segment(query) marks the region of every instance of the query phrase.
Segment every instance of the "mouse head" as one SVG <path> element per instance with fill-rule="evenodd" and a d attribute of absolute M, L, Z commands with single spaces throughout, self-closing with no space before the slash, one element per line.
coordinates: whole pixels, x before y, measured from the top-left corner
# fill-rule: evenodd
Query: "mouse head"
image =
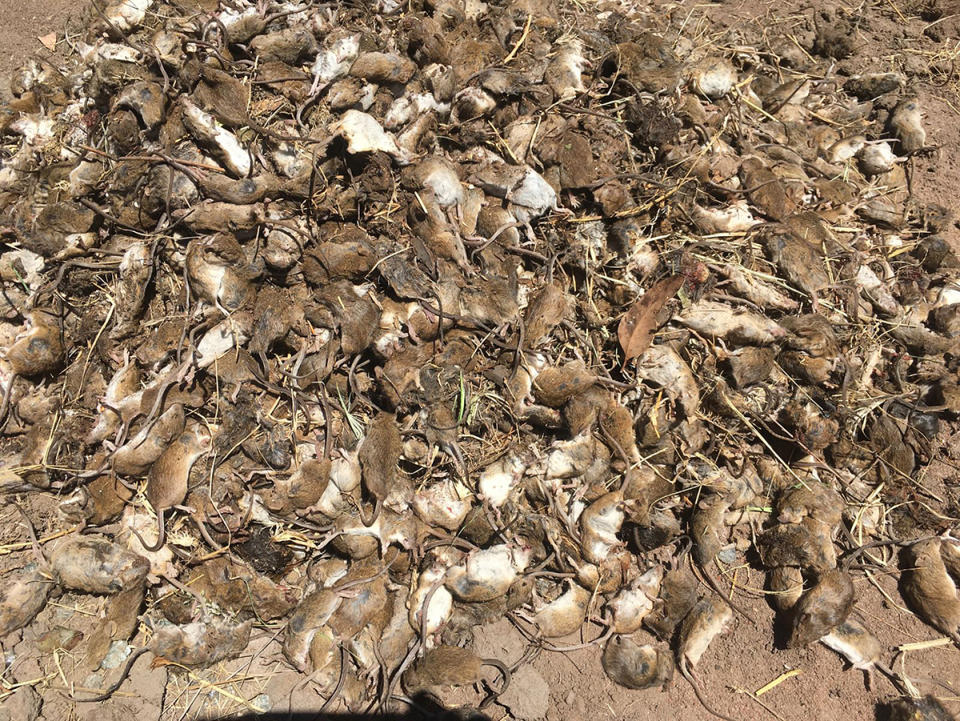
<path fill-rule="evenodd" d="M 190 422 L 183 437 L 195 451 L 201 454 L 208 452 L 212 446 L 213 436 L 213 432 L 210 427 L 202 423 L 196 422 Z"/>

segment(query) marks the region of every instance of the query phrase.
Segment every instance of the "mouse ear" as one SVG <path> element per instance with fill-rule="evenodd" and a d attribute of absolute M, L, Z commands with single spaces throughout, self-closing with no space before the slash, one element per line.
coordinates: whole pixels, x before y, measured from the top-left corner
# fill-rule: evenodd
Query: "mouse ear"
<path fill-rule="evenodd" d="M 193 430 L 193 433 L 197 440 L 199 446 L 204 449 L 208 448 L 212 445 L 214 434 L 213 429 L 209 427 L 206 423 L 198 423 Z"/>

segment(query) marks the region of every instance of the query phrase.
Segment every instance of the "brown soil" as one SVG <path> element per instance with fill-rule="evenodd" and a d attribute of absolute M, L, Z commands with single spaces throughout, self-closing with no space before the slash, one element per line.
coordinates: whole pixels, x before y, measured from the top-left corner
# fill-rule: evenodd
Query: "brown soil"
<path fill-rule="evenodd" d="M 776 646 L 772 612 L 762 598 L 740 594 L 739 601 L 757 621 L 756 628 L 738 615 L 730 630 L 715 641 L 696 670 L 709 700 L 716 710 L 736 719 L 843 719 L 847 721 L 874 719 L 876 703 L 896 693 L 883 676 L 867 680 L 861 672 L 847 669 L 838 655 L 820 645 L 786 651 Z M 919 17 L 919 9 L 890 2 L 860 4 L 863 15 L 856 35 L 854 56 L 839 62 L 839 71 L 850 74 L 867 68 L 901 70 L 909 76 L 908 89 L 918 94 L 926 112 L 927 144 L 936 148 L 930 155 L 913 159 L 913 190 L 919 206 L 934 202 L 960 212 L 960 101 L 956 92 L 960 73 L 948 51 L 960 35 L 954 7 L 942 7 L 944 19 L 934 25 Z M 563 654 L 542 653 L 532 666 L 552 690 L 546 719 L 710 719 L 686 681 L 678 675 L 666 691 L 628 691 L 612 683 L 602 671 L 596 647 Z M 56 29 L 61 43 L 68 13 L 77 11 L 76 0 L 10 0 L 0 3 L 0 73 L 9 73 L 32 52 L 47 53 L 36 38 Z M 104 706 L 74 707 L 79 715 L 72 715 L 63 696 L 55 694 L 46 700 L 41 718 L 136 718 L 140 721 L 178 717 L 185 704 L 164 708 L 162 689 L 164 670 L 150 670 L 148 658 L 142 658 L 122 692 Z M 690 14 L 701 22 L 740 28 L 747 44 L 759 37 L 764 27 L 800 23 L 824 7 L 837 8 L 833 3 L 800 1 L 767 3 L 751 0 L 705 7 L 663 3 L 662 12 Z M 895 569 L 876 577 L 880 590 L 860 578 L 855 615 L 888 647 L 940 637 L 904 608 L 897 589 Z M 16 678 L 32 679 L 46 672 L 38 663 L 35 643 L 46 632 L 58 626 L 82 629 L 95 610 L 92 599 L 66 596 L 42 614 L 14 649 Z M 907 653 L 901 670 L 924 691 L 950 695 L 922 680 L 930 677 L 960 688 L 960 669 L 955 648 L 948 646 Z M 482 629 L 476 648 L 497 650 L 509 664 L 520 658 L 526 645 L 519 633 L 505 622 Z M 0 515 L 0 543 L 23 539 L 17 513 L 9 508 Z M 927 484 L 951 484 L 954 467 L 947 457 L 930 467 Z M 278 663 L 262 660 L 260 669 L 274 687 L 297 676 L 281 673 Z M 736 580 L 738 586 L 760 590 L 764 582 L 761 573 L 744 568 Z M 257 680 L 228 687 L 233 692 L 252 699 L 265 685 Z M 749 695 L 788 671 L 800 671 L 756 699 Z M 292 697 L 305 711 L 317 698 L 292 688 Z M 212 717 L 217 707 L 191 702 L 194 717 Z M 952 436 L 946 456 L 958 454 L 960 436 Z M 960 699 L 947 702 L 952 711 L 960 712 Z M 506 713 L 501 706 L 493 706 L 493 718 Z M 577 644 L 590 638 L 570 638 L 565 643 Z M 41 510 L 34 506 L 30 515 L 37 517 Z M 1 96 L 9 96 L 5 81 Z M 197 685 L 185 693 L 197 694 Z"/>

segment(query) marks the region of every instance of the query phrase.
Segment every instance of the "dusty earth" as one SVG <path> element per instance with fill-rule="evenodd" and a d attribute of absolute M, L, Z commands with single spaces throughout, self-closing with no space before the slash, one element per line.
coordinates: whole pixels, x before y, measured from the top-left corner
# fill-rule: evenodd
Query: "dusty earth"
<path fill-rule="evenodd" d="M 960 5 L 936 0 L 911 5 L 892 0 L 845 5 L 828 2 L 746 2 L 708 5 L 658 3 L 660 12 L 689 17 L 690 36 L 708 36 L 721 24 L 740 29 L 745 45 L 757 40 L 768 26 L 799 26 L 821 10 L 842 10 L 859 19 L 852 56 L 837 64 L 841 76 L 865 69 L 904 71 L 925 109 L 928 143 L 938 148 L 929 156 L 912 160 L 912 188 L 918 203 L 937 203 L 960 212 L 960 66 Z M 822 645 L 784 651 L 773 628 L 774 613 L 762 598 L 763 575 L 746 567 L 735 573 L 739 602 L 755 618 L 756 626 L 738 616 L 731 631 L 715 640 L 697 670 L 708 700 L 715 709 L 734 719 L 839 719 L 857 721 L 876 718 L 878 704 L 896 692 L 882 676 L 867 678 Z M 284 672 L 273 638 L 264 633 L 260 653 L 218 670 L 216 692 L 202 674 L 170 682 L 164 697 L 165 669 L 151 669 L 147 657 L 138 661 L 125 687 L 107 704 L 75 705 L 53 689 L 45 694 L 41 719 L 140 719 L 217 718 L 224 711 L 255 710 L 263 692 L 276 697 L 281 688 L 297 710 L 316 709 L 322 701 L 297 686 L 298 674 Z M 560 653 L 543 652 L 517 674 L 505 703 L 487 710 L 494 717 L 565 719 L 710 719 L 687 683 L 678 676 L 668 690 L 632 692 L 615 685 L 602 672 L 595 647 Z M 49 53 L 36 38 L 54 31 L 62 44 L 69 15 L 79 11 L 77 0 L 10 0 L 0 3 L 0 73 L 7 75 L 31 52 Z M 896 646 L 940 638 L 905 608 L 897 589 L 897 572 L 893 563 L 888 573 L 858 579 L 856 615 L 889 648 L 885 660 L 895 659 Z M 82 597 L 66 596 L 48 606 L 15 647 L 3 650 L 17 659 L 19 679 L 40 678 L 51 671 L 39 661 L 46 647 L 69 649 L 70 630 L 84 630 L 93 612 Z M 922 691 L 936 693 L 954 713 L 960 713 L 960 699 L 931 679 L 960 689 L 960 657 L 953 646 L 943 645 L 899 655 L 895 663 Z M 960 434 L 942 434 L 943 446 L 921 482 L 933 492 L 956 498 Z M 506 621 L 481 629 L 476 650 L 512 664 L 523 656 L 527 645 L 522 635 Z M 33 718 L 37 698 L 23 688 L 0 703 L 0 721 Z M 8 506 L 0 511 L 0 544 L 26 540 L 17 512 Z M 56 660 L 65 667 L 72 662 L 68 650 Z M 780 683 L 756 697 L 755 692 L 779 679 Z M 591 640 L 586 637 L 567 639 L 567 645 Z M 4 79 L 1 96 L 10 96 Z M 34 505 L 32 517 L 45 510 Z"/>

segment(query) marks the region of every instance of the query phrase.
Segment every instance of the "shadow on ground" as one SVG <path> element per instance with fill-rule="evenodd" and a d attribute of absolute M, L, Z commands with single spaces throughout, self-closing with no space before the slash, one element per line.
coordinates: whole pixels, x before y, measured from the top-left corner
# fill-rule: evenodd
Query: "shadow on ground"
<path fill-rule="evenodd" d="M 427 694 L 417 694 L 410 699 L 410 711 L 400 714 L 392 713 L 388 714 L 364 713 L 354 714 L 348 713 L 340 714 L 320 712 L 298 711 L 294 712 L 274 711 L 261 714 L 248 714 L 228 717 L 233 721 L 403 721 L 490 721 L 490 717 L 480 711 L 464 708 L 453 710 L 445 709 Z"/>

